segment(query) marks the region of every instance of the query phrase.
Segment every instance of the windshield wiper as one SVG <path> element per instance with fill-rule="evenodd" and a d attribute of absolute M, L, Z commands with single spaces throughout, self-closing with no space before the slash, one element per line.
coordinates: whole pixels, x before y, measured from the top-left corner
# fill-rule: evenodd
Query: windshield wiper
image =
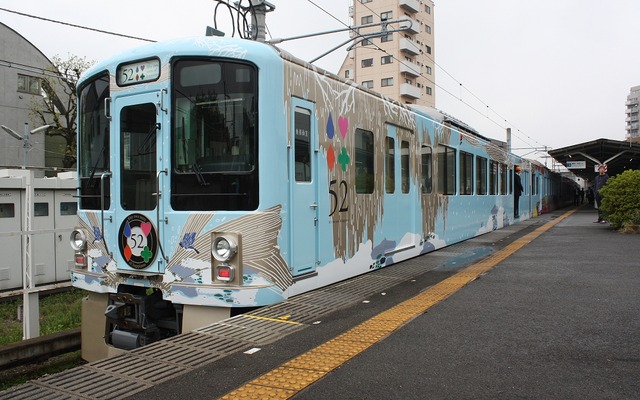
<path fill-rule="evenodd" d="M 92 184 L 98 165 L 100 162 L 104 154 L 106 149 L 106 145 L 104 143 L 103 146 L 95 163 L 90 173 L 86 184 L 85 189 L 92 188 L 94 187 L 90 184 Z"/>
<path fill-rule="evenodd" d="M 195 163 L 192 166 L 192 170 L 196 176 L 197 180 L 201 187 L 202 186 L 209 186 L 210 184 L 204 177 L 201 166 L 199 164 Z"/>
<path fill-rule="evenodd" d="M 160 130 L 161 124 L 156 122 L 151 128 L 138 148 L 137 153 L 133 156 L 138 156 L 150 154 L 155 152 L 156 135 L 154 135 L 157 130 Z"/>

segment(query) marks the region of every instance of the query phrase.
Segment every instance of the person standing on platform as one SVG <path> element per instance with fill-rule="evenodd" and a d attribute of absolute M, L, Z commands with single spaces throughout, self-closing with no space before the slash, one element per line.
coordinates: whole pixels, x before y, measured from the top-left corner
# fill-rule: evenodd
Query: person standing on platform
<path fill-rule="evenodd" d="M 523 187 L 522 185 L 520 176 L 521 168 L 520 166 L 515 166 L 514 183 L 514 217 L 519 219 L 519 199 L 523 191 Z"/>
<path fill-rule="evenodd" d="M 607 164 L 601 164 L 598 168 L 598 175 L 594 178 L 595 206 L 598 210 L 598 218 L 596 223 L 606 223 L 606 221 L 602 218 L 601 203 L 603 197 L 600 191 L 605 185 L 609 177 L 607 173 Z"/>

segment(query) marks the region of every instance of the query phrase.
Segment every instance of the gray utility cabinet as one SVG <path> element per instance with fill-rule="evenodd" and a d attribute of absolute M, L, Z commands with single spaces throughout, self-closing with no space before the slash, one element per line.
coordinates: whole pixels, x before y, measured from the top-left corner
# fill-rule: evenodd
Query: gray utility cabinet
<path fill-rule="evenodd" d="M 32 178 L 32 244 L 31 248 L 32 260 L 32 280 L 34 285 L 39 286 L 69 281 L 69 271 L 74 264 L 74 253 L 69 244 L 70 233 L 77 224 L 76 173 L 61 173 L 55 178 Z M 28 170 L 0 170 L 0 255 L 0 292 L 10 290 L 21 289 L 23 285 L 23 264 L 25 255 L 23 249 L 24 234 L 26 229 L 24 212 L 27 195 L 27 182 Z"/>

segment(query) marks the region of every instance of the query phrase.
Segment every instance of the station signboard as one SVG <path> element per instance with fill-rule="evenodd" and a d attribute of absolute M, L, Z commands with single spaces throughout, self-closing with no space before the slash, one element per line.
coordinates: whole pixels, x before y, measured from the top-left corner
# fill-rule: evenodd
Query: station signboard
<path fill-rule="evenodd" d="M 586 161 L 567 161 L 565 165 L 567 169 L 585 169 L 586 167 Z"/>

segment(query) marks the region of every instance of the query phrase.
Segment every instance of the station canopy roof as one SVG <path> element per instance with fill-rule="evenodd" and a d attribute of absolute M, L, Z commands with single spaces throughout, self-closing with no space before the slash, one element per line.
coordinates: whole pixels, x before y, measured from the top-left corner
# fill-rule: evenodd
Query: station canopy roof
<path fill-rule="evenodd" d="M 640 143 L 636 143 L 627 141 L 619 141 L 608 139 L 598 139 L 596 140 L 558 149 L 548 151 L 548 154 L 563 165 L 572 172 L 579 177 L 589 181 L 593 179 L 597 173 L 597 166 L 606 162 L 608 174 L 612 176 L 619 174 L 628 169 L 640 169 Z"/>

